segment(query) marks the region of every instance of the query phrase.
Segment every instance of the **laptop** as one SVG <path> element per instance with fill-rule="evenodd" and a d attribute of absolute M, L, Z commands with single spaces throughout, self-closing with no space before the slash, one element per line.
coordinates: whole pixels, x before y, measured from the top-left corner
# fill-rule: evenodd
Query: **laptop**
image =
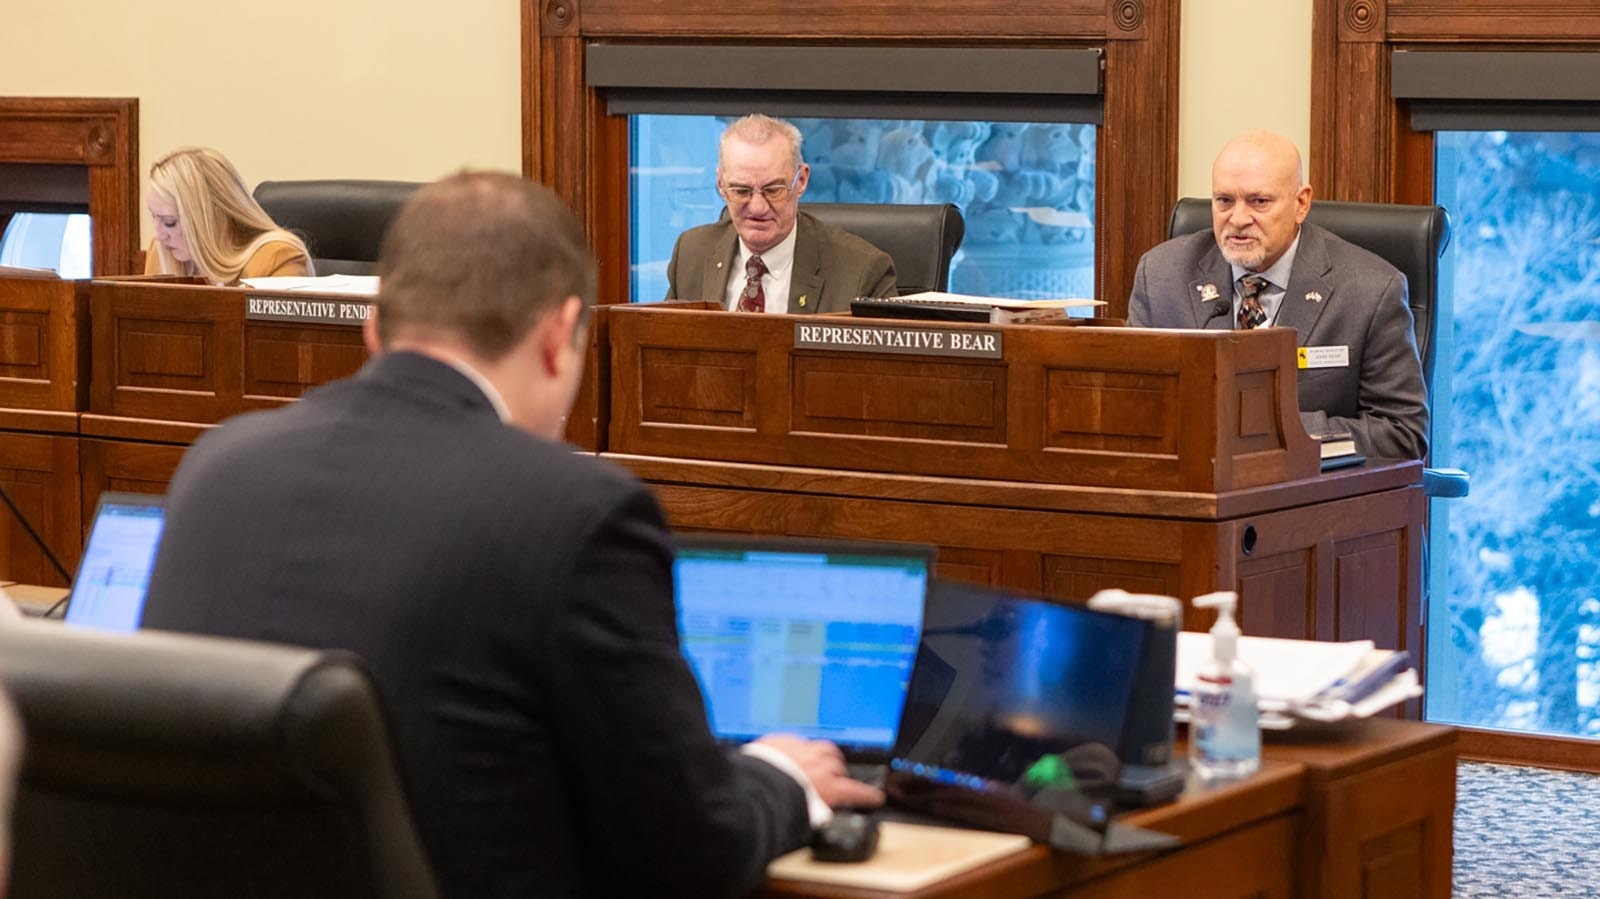
<path fill-rule="evenodd" d="M 67 602 L 63 620 L 70 626 L 130 633 L 138 628 L 164 522 L 164 496 L 149 494 L 102 492 Z"/>
<path fill-rule="evenodd" d="M 1080 815 L 1091 851 L 1113 851 L 1101 840 L 1112 801 L 1135 806 L 1165 801 L 1183 787 L 1183 766 L 1131 764 L 1148 729 L 1137 697 L 1163 640 L 1170 645 L 1174 636 L 1151 621 L 974 585 L 939 581 L 931 586 L 921 646 L 909 692 L 900 743 L 890 763 L 891 796 L 909 807 L 955 816 L 976 815 L 968 824 L 1025 833 L 1052 843 L 1053 812 Z M 1074 783 L 1081 795 L 1054 807 L 1035 805 L 1030 798 L 1044 791 L 1059 791 Z M 1158 710 L 1170 746 L 1171 706 Z M 1118 845 L 1145 845 L 1132 839 Z"/>
<path fill-rule="evenodd" d="M 926 546 L 830 541 L 801 541 L 729 535 L 683 535 L 677 539 L 674 581 L 681 644 L 701 686 L 713 732 L 724 744 L 739 744 L 769 733 L 787 733 L 835 742 L 851 764 L 886 763 L 896 742 L 919 642 L 934 551 Z M 873 773 L 853 766 L 857 775 Z"/>

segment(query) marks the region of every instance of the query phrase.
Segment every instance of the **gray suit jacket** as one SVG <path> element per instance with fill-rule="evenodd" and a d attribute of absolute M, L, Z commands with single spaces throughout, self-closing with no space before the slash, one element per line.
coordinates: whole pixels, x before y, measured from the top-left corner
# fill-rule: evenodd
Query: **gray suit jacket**
<path fill-rule="evenodd" d="M 798 215 L 794 265 L 789 300 L 789 312 L 796 314 L 849 311 L 851 300 L 862 296 L 879 297 L 897 295 L 892 259 L 874 245 L 846 231 L 821 222 L 802 210 Z M 669 287 L 666 299 L 723 301 L 739 248 L 737 235 L 731 222 L 725 221 L 686 230 L 678 237 L 668 269 Z"/>
<path fill-rule="evenodd" d="M 1422 459 L 1428 452 L 1429 413 L 1404 276 L 1385 260 L 1315 225 L 1306 222 L 1275 325 L 1295 328 L 1298 347 L 1348 347 L 1349 366 L 1300 370 L 1298 378 L 1300 408 L 1307 431 L 1348 430 L 1360 451 L 1368 456 Z M 1232 299 L 1232 273 L 1210 230 L 1173 238 L 1146 253 L 1139 263 L 1129 304 L 1129 325 L 1141 327 L 1222 329 L 1234 327 L 1231 313 L 1208 319 L 1217 300 L 1200 301 L 1211 285 L 1222 299 Z"/>

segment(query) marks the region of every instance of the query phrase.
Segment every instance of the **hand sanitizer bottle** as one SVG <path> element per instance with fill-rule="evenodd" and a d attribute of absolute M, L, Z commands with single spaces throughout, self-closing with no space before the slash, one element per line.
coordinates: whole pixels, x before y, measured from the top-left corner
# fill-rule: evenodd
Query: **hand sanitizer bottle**
<path fill-rule="evenodd" d="M 1237 658 L 1237 642 L 1240 632 L 1234 616 L 1237 599 L 1233 592 L 1217 592 L 1193 599 L 1194 605 L 1203 608 L 1218 608 L 1219 618 L 1211 630 L 1213 657 L 1199 672 L 1192 696 L 1189 753 L 1192 766 L 1206 780 L 1243 777 L 1256 772 L 1260 761 L 1260 737 L 1257 701 L 1253 671 Z"/>

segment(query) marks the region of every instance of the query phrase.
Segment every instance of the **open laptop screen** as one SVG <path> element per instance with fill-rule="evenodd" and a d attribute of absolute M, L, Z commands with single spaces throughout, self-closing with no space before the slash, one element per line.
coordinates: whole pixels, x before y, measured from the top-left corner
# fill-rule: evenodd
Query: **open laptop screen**
<path fill-rule="evenodd" d="M 902 745 L 896 749 L 895 767 L 957 784 L 1014 783 L 1041 757 L 1096 741 L 1121 755 L 1129 704 L 1149 630 L 1149 621 L 1007 593 L 1001 590 L 941 581 L 931 586 L 921 650 L 909 694 Z"/>
<path fill-rule="evenodd" d="M 714 733 L 725 742 L 742 742 L 770 733 L 788 733 L 836 742 L 853 761 L 886 759 L 895 742 L 918 643 L 932 558 L 931 548 L 877 544 L 774 541 L 745 537 L 681 536 L 673 570 L 682 646 L 701 684 Z"/>
<path fill-rule="evenodd" d="M 101 494 L 96 513 L 68 600 L 64 621 L 70 625 L 124 632 L 136 630 L 140 621 L 164 520 L 164 497 L 157 495 L 106 492 Z"/>

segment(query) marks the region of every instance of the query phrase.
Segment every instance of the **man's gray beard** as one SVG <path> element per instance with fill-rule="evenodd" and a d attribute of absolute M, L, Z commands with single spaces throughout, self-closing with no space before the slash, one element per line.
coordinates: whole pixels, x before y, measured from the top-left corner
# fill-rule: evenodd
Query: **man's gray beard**
<path fill-rule="evenodd" d="M 1238 266 L 1252 272 L 1259 272 L 1261 264 L 1265 261 L 1265 249 L 1248 254 L 1232 251 L 1219 244 L 1219 248 L 1226 261 L 1233 265 Z"/>

